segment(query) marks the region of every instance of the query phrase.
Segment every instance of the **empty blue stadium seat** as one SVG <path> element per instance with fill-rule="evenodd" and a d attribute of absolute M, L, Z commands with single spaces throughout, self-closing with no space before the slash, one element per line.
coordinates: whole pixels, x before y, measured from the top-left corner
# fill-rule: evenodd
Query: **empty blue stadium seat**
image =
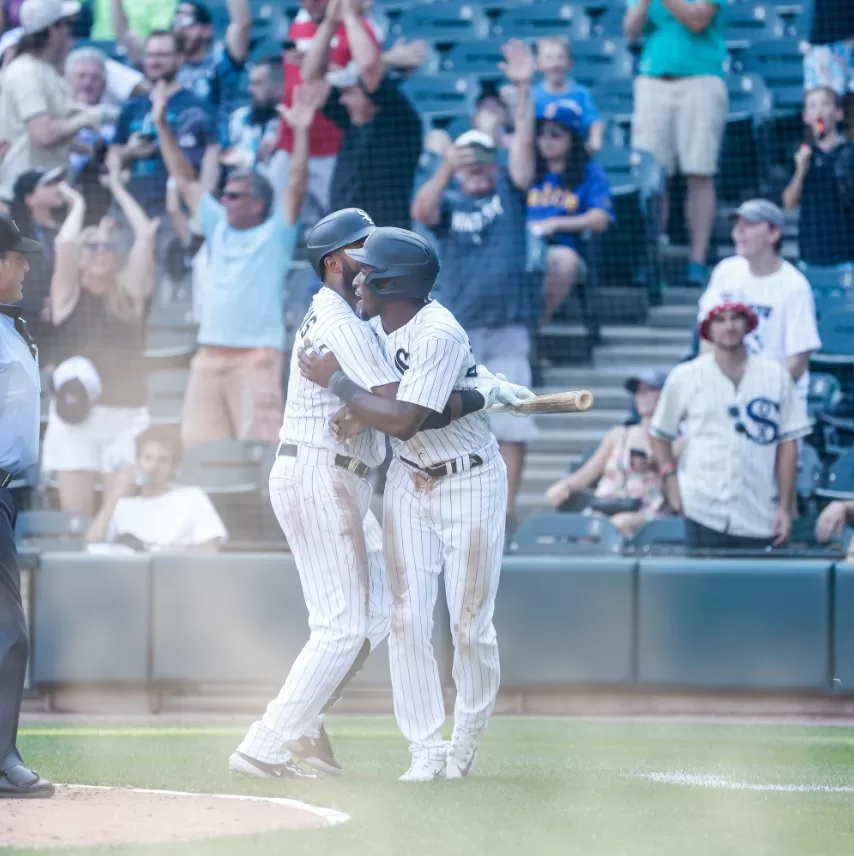
<path fill-rule="evenodd" d="M 474 79 L 423 75 L 415 74 L 403 84 L 402 89 L 419 113 L 427 117 L 440 116 L 451 118 L 462 116 L 470 116 L 474 109 L 474 103 L 479 87 Z"/>
<path fill-rule="evenodd" d="M 391 23 L 390 35 L 424 40 L 433 43 L 453 43 L 487 37 L 489 27 L 488 20 L 480 7 L 469 3 L 460 4 L 452 0 L 445 2 L 427 3 L 404 11 L 397 20 Z"/>
<path fill-rule="evenodd" d="M 811 362 L 821 366 L 849 366 L 854 365 L 854 307 L 827 312 L 818 324 L 818 330 L 822 345 L 821 351 L 812 355 Z"/>
<path fill-rule="evenodd" d="M 804 264 L 801 268 L 814 290 L 819 289 L 825 290 L 832 289 L 838 289 L 854 294 L 854 266 L 850 265 L 828 266 L 817 266 Z"/>
<path fill-rule="evenodd" d="M 461 75 L 474 75 L 481 79 L 488 78 L 504 78 L 498 66 L 503 60 L 500 43 L 482 40 L 467 40 L 458 43 L 451 48 L 440 61 L 440 68 L 443 73 L 448 72 Z"/>
<path fill-rule="evenodd" d="M 725 32 L 728 48 L 745 47 L 754 42 L 770 39 L 781 38 L 785 35 L 785 24 L 772 5 L 764 3 L 737 3 L 728 5 L 722 13 L 725 27 Z"/>
<path fill-rule="evenodd" d="M 743 71 L 755 73 L 761 76 L 769 86 L 773 84 L 795 84 L 803 82 L 803 55 L 800 42 L 795 39 L 780 39 L 778 40 L 765 40 L 754 43 L 747 47 L 739 59 Z"/>
<path fill-rule="evenodd" d="M 629 49 L 627 40 L 620 38 L 590 38 L 573 44 L 573 77 L 585 85 L 593 88 L 602 80 L 618 77 L 632 77 L 634 72 L 634 57 Z"/>
<path fill-rule="evenodd" d="M 590 17 L 591 27 L 591 35 L 595 37 L 610 38 L 624 38 L 622 23 L 625 12 L 625 4 L 616 4 L 595 13 L 591 14 L 594 10 L 584 7 Z"/>
<path fill-rule="evenodd" d="M 815 491 L 817 495 L 827 499 L 838 499 L 847 500 L 854 499 L 854 449 L 850 449 L 839 457 L 830 465 L 824 485 L 818 487 Z"/>
<path fill-rule="evenodd" d="M 807 402 L 808 410 L 811 420 L 816 421 L 821 411 L 828 409 L 836 403 L 841 395 L 841 383 L 834 375 L 820 372 L 810 372 Z"/>
<path fill-rule="evenodd" d="M 18 514 L 15 529 L 16 542 L 21 545 L 40 549 L 69 550 L 80 549 L 91 521 L 89 516 L 67 511 L 47 509 L 22 511 Z"/>
<path fill-rule="evenodd" d="M 728 121 L 734 121 L 747 116 L 756 123 L 770 116 L 773 110 L 773 98 L 762 78 L 756 74 L 747 73 L 730 75 L 727 79 L 729 100 L 728 115 Z"/>
<path fill-rule="evenodd" d="M 152 424 L 171 425 L 180 425 L 184 399 L 188 381 L 188 371 L 184 369 L 168 369 L 148 373 L 148 406 Z"/>
<path fill-rule="evenodd" d="M 597 516 L 555 512 L 528 517 L 515 533 L 509 546 L 510 553 L 521 555 L 599 555 L 618 552 L 621 546 L 622 538 L 609 519 Z"/>
<path fill-rule="evenodd" d="M 631 121 L 633 110 L 633 95 L 634 81 L 629 77 L 620 76 L 600 79 L 591 92 L 594 102 L 602 115 L 608 115 L 621 124 L 625 124 Z"/>
<path fill-rule="evenodd" d="M 539 0 L 534 4 L 508 8 L 497 20 L 491 29 L 494 36 L 503 40 L 514 38 L 530 40 L 543 36 L 560 35 L 572 39 L 584 39 L 590 36 L 590 21 L 579 6 L 560 0 Z"/>
<path fill-rule="evenodd" d="M 643 525 L 627 545 L 628 549 L 634 553 L 650 555 L 667 555 L 678 554 L 684 552 L 685 532 L 685 523 L 682 517 L 657 517 Z"/>
<path fill-rule="evenodd" d="M 811 445 L 803 444 L 800 450 L 798 466 L 796 489 L 799 496 L 806 501 L 811 499 L 821 484 L 823 472 L 823 465 L 816 450 Z"/>

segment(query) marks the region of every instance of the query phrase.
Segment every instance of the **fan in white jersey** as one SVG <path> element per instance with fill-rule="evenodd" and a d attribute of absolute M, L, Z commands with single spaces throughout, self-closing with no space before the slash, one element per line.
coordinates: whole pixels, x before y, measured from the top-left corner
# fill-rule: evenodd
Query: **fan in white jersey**
<path fill-rule="evenodd" d="M 483 370 L 474 363 L 467 335 L 448 310 L 428 298 L 440 267 L 435 253 L 418 235 L 398 228 L 378 228 L 360 250 L 347 251 L 363 268 L 356 280 L 362 316 L 370 319 L 386 357 L 401 379 L 395 401 L 366 392 L 332 354 L 321 357 L 304 352 L 299 355 L 302 372 L 341 397 L 359 420 L 391 436 L 394 455 L 385 487 L 383 526 L 384 550 L 392 592 L 390 664 L 396 718 L 412 752 L 412 764 L 400 781 L 413 782 L 463 778 L 472 771 L 481 739 L 494 706 L 499 683 L 499 656 L 492 620 L 502 558 L 507 487 L 507 472 L 483 412 L 474 412 L 437 430 L 428 429 L 429 414 L 443 411 L 455 386 L 473 391 Z M 448 746 L 439 733 L 445 717 L 441 683 L 431 644 L 434 607 L 443 570 L 454 645 L 453 676 L 457 691 L 453 737 Z M 516 405 L 534 394 L 523 387 L 502 383 L 495 400 Z"/>
<path fill-rule="evenodd" d="M 365 477 L 369 468 L 383 463 L 386 438 L 372 428 L 345 442 L 331 434 L 329 424 L 342 405 L 341 399 L 300 376 L 295 348 L 291 364 L 288 394 L 277 459 L 270 477 L 270 494 L 274 509 L 295 558 L 309 614 L 310 639 L 298 657 L 279 695 L 270 703 L 262 719 L 254 723 L 230 761 L 232 771 L 262 779 L 300 776 L 292 756 L 325 773 L 341 773 L 322 723 L 322 716 L 388 632 L 389 604 L 387 577 L 382 557 L 382 534 L 370 509 L 371 487 Z M 385 359 L 371 329 L 353 312 L 356 300 L 352 284 L 359 267 L 344 251 L 361 245 L 375 227 L 368 214 L 358 209 L 344 209 L 321 220 L 307 237 L 309 257 L 324 284 L 310 306 L 298 334 L 298 344 L 313 343 L 315 347 L 336 352 L 342 366 L 365 387 L 394 398 L 399 376 Z M 433 416 L 436 426 L 448 424 L 451 408 Z M 457 413 L 465 411 L 460 394 L 454 396 Z M 499 384 L 486 382 L 487 394 Z"/>
<path fill-rule="evenodd" d="M 659 472 L 671 509 L 685 517 L 686 548 L 690 550 L 749 549 L 760 550 L 787 542 L 791 530 L 798 457 L 798 440 L 810 432 L 810 423 L 791 376 L 783 365 L 748 352 L 744 341 L 759 322 L 750 305 L 726 301 L 710 308 L 700 327 L 700 334 L 713 345 L 713 351 L 676 367 L 667 378 L 650 429 L 654 456 L 659 462 Z M 672 446 L 683 425 L 684 450 L 676 470 Z"/>

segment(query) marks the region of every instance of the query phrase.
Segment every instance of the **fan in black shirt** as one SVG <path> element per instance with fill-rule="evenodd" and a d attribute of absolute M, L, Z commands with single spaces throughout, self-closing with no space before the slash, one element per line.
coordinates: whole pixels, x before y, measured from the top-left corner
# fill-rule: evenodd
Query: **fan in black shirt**
<path fill-rule="evenodd" d="M 331 204 L 333 210 L 350 207 L 360 208 L 369 212 L 377 225 L 411 228 L 410 208 L 415 173 L 422 148 L 423 128 L 420 118 L 408 100 L 391 79 L 385 77 L 374 92 L 369 93 L 358 78 L 353 79 L 351 85 L 332 88 L 323 113 L 343 130 L 343 138 L 332 183 Z M 354 73 L 347 69 L 340 73 L 344 76 Z"/>

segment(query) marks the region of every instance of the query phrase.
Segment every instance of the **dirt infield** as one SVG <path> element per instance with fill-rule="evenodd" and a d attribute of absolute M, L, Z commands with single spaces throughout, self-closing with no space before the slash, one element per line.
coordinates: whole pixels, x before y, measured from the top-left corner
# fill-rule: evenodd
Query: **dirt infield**
<path fill-rule="evenodd" d="M 33 848 L 98 845 L 162 844 L 294 829 L 316 828 L 340 823 L 348 819 L 345 814 L 286 799 L 220 795 L 189 794 L 128 788 L 98 788 L 82 786 L 60 786 L 54 798 L 49 800 L 5 800 L 0 818 L 0 841 L 4 847 Z"/>

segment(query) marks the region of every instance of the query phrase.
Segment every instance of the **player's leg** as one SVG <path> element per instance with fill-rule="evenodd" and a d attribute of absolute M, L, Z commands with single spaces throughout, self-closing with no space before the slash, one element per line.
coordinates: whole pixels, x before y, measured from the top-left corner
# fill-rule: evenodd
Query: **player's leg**
<path fill-rule="evenodd" d="M 417 489 L 408 469 L 396 460 L 390 465 L 384 498 L 383 531 L 385 557 L 391 594 L 392 607 L 389 640 L 390 667 L 395 715 L 401 731 L 410 743 L 413 764 L 400 781 L 425 783 L 443 775 L 446 747 L 440 732 L 445 716 L 442 686 L 432 646 L 433 617 L 438 589 L 438 576 L 441 569 L 441 545 L 426 514 L 429 504 L 429 495 Z"/>
<path fill-rule="evenodd" d="M 252 726 L 237 752 L 273 766 L 285 763 L 290 754 L 285 745 L 311 733 L 326 702 L 348 672 L 364 644 L 367 635 L 368 563 L 361 516 L 370 493 L 368 484 L 340 468 L 302 465 L 293 459 L 278 458 L 270 477 L 270 493 L 274 508 L 295 558 L 309 614 L 310 639 L 298 656 L 279 695 L 269 705 L 262 719 Z"/>
<path fill-rule="evenodd" d="M 493 621 L 494 605 L 498 587 L 504 542 L 504 506 L 507 488 L 506 468 L 497 454 L 493 460 L 466 473 L 442 481 L 434 505 L 441 515 L 441 533 L 445 555 L 445 586 L 454 644 L 453 677 L 457 691 L 454 732 L 448 751 L 446 777 L 452 779 L 467 776 L 473 769 L 481 737 L 493 710 L 500 680 L 499 652 Z"/>

